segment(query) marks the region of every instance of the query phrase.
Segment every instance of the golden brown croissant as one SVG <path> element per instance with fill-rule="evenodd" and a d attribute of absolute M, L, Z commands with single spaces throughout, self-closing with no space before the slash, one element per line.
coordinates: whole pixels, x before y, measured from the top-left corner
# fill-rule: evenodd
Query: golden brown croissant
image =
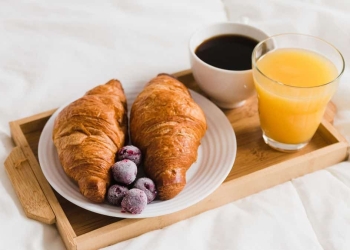
<path fill-rule="evenodd" d="M 102 202 L 105 197 L 106 190 L 109 185 L 111 178 L 110 167 L 114 164 L 116 151 L 124 145 L 127 134 L 127 113 L 126 98 L 121 83 L 117 80 L 110 80 L 108 83 L 98 86 L 87 92 L 84 96 L 65 107 L 58 115 L 54 123 L 53 136 L 53 140 L 58 152 L 59 158 L 65 172 L 68 176 L 78 183 L 79 189 L 82 194 L 90 200 L 94 202 Z"/>
<path fill-rule="evenodd" d="M 137 97 L 131 108 L 130 123 L 130 135 L 133 144 L 141 149 L 144 156 L 144 168 L 146 175 L 156 182 L 159 198 L 162 200 L 167 200 L 172 198 L 182 191 L 186 183 L 186 172 L 197 159 L 197 150 L 200 144 L 200 140 L 204 135 L 207 127 L 204 113 L 199 106 L 195 103 L 186 87 L 180 82 L 172 76 L 165 74 L 160 74 L 149 82 Z"/>

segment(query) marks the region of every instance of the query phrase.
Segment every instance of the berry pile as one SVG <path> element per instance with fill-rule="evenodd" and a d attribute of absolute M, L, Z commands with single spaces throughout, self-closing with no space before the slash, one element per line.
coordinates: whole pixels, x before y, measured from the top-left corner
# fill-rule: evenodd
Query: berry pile
<path fill-rule="evenodd" d="M 151 202 L 156 198 L 157 194 L 156 186 L 150 178 L 144 177 L 137 178 L 138 168 L 140 165 L 142 157 L 140 149 L 132 145 L 126 145 L 117 152 L 117 162 L 111 166 L 112 175 L 113 179 L 116 183 L 110 186 L 107 193 L 107 201 L 113 205 L 122 207 L 122 212 L 128 212 L 134 214 L 139 214 L 143 211 L 147 204 Z"/>

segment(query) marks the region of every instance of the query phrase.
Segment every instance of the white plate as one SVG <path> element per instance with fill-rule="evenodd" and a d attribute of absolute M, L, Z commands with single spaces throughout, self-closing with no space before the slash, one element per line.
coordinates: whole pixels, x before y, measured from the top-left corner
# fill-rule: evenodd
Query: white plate
<path fill-rule="evenodd" d="M 56 149 L 51 138 L 52 138 L 53 122 L 58 114 L 66 105 L 58 109 L 51 117 L 46 124 L 42 132 L 39 142 L 38 153 L 40 165 L 45 176 L 50 184 L 61 196 L 80 207 L 93 212 L 109 216 L 124 218 L 142 218 L 159 216 L 172 213 L 186 208 L 200 201 L 212 193 L 225 179 L 229 173 L 235 160 L 237 147 L 235 133 L 230 123 L 221 110 L 206 98 L 195 92 L 191 91 L 192 97 L 203 110 L 206 116 L 208 128 L 199 148 L 197 161 L 190 168 L 187 173 L 187 184 L 180 194 L 170 200 L 164 201 L 154 201 L 146 206 L 142 213 L 135 215 L 127 213 L 122 213 L 120 207 L 113 206 L 107 203 L 97 204 L 91 202 L 81 195 L 77 185 L 67 177 L 61 166 Z M 129 87 L 124 86 L 128 102 L 128 111 L 140 90 L 129 85 Z"/>

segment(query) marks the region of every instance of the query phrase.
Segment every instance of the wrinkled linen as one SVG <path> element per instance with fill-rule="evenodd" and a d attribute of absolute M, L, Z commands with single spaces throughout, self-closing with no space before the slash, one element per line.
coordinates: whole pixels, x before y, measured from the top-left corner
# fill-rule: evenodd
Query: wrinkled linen
<path fill-rule="evenodd" d="M 301 1 L 275 0 L 260 2 L 252 0 L 239 1 L 235 0 L 155 1 L 63 1 L 52 3 L 37 0 L 29 1 L 0 1 L 0 159 L 3 163 L 13 148 L 8 122 L 58 107 L 80 95 L 92 87 L 115 77 L 125 84 L 134 84 L 141 89 L 146 81 L 161 72 L 173 73 L 189 68 L 188 39 L 197 28 L 209 23 L 221 21 L 230 21 L 250 24 L 262 29 L 271 35 L 288 32 L 306 33 L 323 38 L 333 44 L 342 52 L 346 62 L 350 62 L 350 3 L 341 0 L 325 1 Z M 105 248 L 110 249 L 237 249 L 241 250 L 260 249 L 314 249 L 341 250 L 350 249 L 350 162 L 346 161 L 301 177 L 169 226 Z M 55 226 L 27 219 L 3 166 L 0 170 L 0 249 L 64 249 L 64 245 Z M 335 127 L 350 141 L 350 84 L 349 68 L 346 64 L 346 69 L 333 100 L 338 109 L 334 123 Z"/>

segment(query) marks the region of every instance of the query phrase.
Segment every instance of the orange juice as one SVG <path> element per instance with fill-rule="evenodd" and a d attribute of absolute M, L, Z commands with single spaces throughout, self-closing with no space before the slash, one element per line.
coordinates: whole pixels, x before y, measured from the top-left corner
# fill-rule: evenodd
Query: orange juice
<path fill-rule="evenodd" d="M 338 77 L 338 70 L 330 60 L 319 54 L 308 50 L 295 48 L 281 48 L 269 52 L 260 58 L 256 63 L 256 67 L 253 71 L 254 80 L 259 102 L 259 112 L 261 127 L 265 135 L 271 139 L 281 143 L 290 144 L 296 144 L 308 142 L 314 134 L 319 125 L 325 110 L 327 104 L 336 90 L 337 84 L 332 81 Z"/>

